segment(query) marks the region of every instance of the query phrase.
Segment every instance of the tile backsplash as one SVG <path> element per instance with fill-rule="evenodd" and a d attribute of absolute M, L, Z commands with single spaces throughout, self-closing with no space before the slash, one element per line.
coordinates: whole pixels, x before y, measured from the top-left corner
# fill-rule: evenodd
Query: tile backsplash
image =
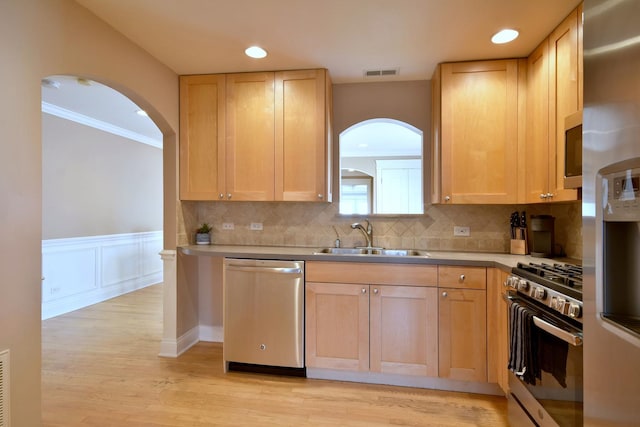
<path fill-rule="evenodd" d="M 509 214 L 515 210 L 527 210 L 527 216 L 546 214 L 555 216 L 555 241 L 570 258 L 582 259 L 582 215 L 580 202 L 545 204 L 521 206 L 507 205 L 428 205 L 423 215 L 409 216 L 375 216 L 369 217 L 373 227 L 374 246 L 441 251 L 455 251 L 508 253 L 510 245 L 509 226 Z M 182 201 L 178 214 L 179 223 L 178 240 L 179 245 L 193 244 L 195 230 L 200 223 L 207 222 L 213 226 L 212 243 L 230 245 L 294 246 L 319 247 L 333 246 L 337 233 L 344 248 L 367 244 L 360 230 L 351 230 L 350 223 L 362 221 L 365 217 L 339 216 L 337 204 L 284 202 L 192 202 Z M 453 226 L 470 226 L 470 237 L 453 237 Z M 250 223 L 262 223 L 263 231 L 250 230 Z M 223 230 L 223 223 L 234 223 L 234 230 Z"/>

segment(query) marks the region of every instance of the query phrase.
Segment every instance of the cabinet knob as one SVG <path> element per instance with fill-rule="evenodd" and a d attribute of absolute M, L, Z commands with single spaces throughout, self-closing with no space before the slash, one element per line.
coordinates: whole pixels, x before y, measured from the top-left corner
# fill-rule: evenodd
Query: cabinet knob
<path fill-rule="evenodd" d="M 448 295 L 449 294 L 445 291 L 443 292 L 442 293 L 442 297 L 447 297 Z"/>
<path fill-rule="evenodd" d="M 223 193 L 219 193 L 219 199 L 224 199 L 224 194 Z"/>
<path fill-rule="evenodd" d="M 366 294 L 367 291 L 366 288 L 362 288 L 361 291 L 362 294 Z"/>
<path fill-rule="evenodd" d="M 227 199 L 229 199 L 229 201 L 232 197 L 231 193 L 228 193 L 227 195 Z"/>
<path fill-rule="evenodd" d="M 461 274 L 459 278 L 460 283 L 461 282 L 464 282 L 465 278 L 466 278 L 464 274 Z"/>
<path fill-rule="evenodd" d="M 449 202 L 451 200 L 450 196 L 445 196 L 444 199 L 445 202 Z"/>
<path fill-rule="evenodd" d="M 379 292 L 380 291 L 376 288 L 374 288 L 373 292 L 374 294 L 378 294 Z"/>
<path fill-rule="evenodd" d="M 546 196 L 548 198 L 553 198 L 554 194 L 552 193 L 547 193 Z"/>
<path fill-rule="evenodd" d="M 546 199 L 548 196 L 545 194 L 540 194 L 540 199 Z"/>
<path fill-rule="evenodd" d="M 322 200 L 323 199 L 323 195 L 322 194 L 318 194 L 317 197 L 318 199 Z"/>

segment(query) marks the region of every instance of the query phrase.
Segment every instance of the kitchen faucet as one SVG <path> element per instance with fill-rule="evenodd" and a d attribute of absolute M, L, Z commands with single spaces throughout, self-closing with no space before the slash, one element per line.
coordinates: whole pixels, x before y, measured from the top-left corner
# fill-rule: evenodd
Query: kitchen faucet
<path fill-rule="evenodd" d="M 351 224 L 351 228 L 354 229 L 359 229 L 364 235 L 366 239 L 367 244 L 366 248 L 372 248 L 373 236 L 373 231 L 372 226 L 367 218 L 365 220 L 367 224 L 366 229 L 362 224 L 358 223 L 355 223 Z"/>

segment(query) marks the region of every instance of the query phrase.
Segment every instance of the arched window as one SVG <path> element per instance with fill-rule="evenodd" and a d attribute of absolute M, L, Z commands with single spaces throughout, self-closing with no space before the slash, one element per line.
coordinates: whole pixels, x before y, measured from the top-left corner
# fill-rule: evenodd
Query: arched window
<path fill-rule="evenodd" d="M 376 118 L 357 123 L 340 133 L 339 141 L 340 153 L 340 204 L 339 213 L 344 214 L 422 214 L 424 210 L 423 206 L 423 131 L 407 123 L 389 118 Z"/>

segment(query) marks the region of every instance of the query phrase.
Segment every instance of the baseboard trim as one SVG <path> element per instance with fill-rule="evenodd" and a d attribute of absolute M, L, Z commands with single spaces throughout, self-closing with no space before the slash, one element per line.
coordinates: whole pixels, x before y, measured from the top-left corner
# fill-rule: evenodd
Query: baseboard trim
<path fill-rule="evenodd" d="M 200 341 L 213 342 L 223 343 L 223 338 L 224 332 L 222 326 L 199 325 L 199 337 Z"/>
<path fill-rule="evenodd" d="M 468 382 L 434 377 L 425 377 L 405 375 L 375 373 L 371 372 L 356 372 L 314 368 L 307 367 L 307 378 L 329 380 L 401 386 L 471 393 L 504 396 L 504 393 L 497 384 L 487 383 Z"/>

